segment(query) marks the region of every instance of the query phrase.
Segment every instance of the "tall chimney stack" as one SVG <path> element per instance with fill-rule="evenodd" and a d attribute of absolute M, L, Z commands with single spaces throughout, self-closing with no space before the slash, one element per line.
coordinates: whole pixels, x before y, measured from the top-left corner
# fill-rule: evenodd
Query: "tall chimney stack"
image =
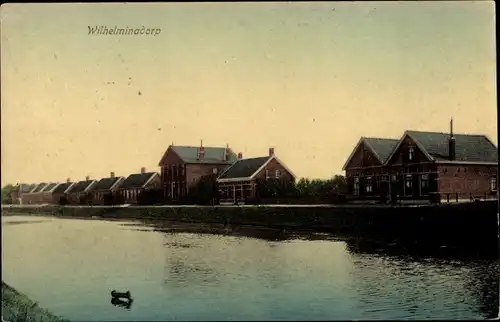
<path fill-rule="evenodd" d="M 145 167 L 141 167 L 141 174 L 147 173 L 146 172 L 146 168 Z"/>
<path fill-rule="evenodd" d="M 453 118 L 451 118 L 450 123 L 450 129 L 449 148 L 449 158 L 452 162 L 453 161 L 456 159 L 456 145 L 455 138 L 453 132 Z"/>
<path fill-rule="evenodd" d="M 228 160 L 229 154 L 229 144 L 227 144 L 225 149 L 224 152 L 223 160 L 226 161 Z"/>
<path fill-rule="evenodd" d="M 240 151 L 238 154 L 238 160 L 241 160 L 243 157 L 242 153 Z"/>
<path fill-rule="evenodd" d="M 69 183 L 71 182 L 70 178 L 67 178 L 66 182 Z"/>
<path fill-rule="evenodd" d="M 270 147 L 272 148 L 269 148 L 269 155 L 270 157 L 274 155 L 274 148 Z"/>
<path fill-rule="evenodd" d="M 90 180 L 90 176 L 86 176 L 86 181 L 89 181 Z"/>
<path fill-rule="evenodd" d="M 115 177 L 115 172 L 110 172 L 110 177 L 113 178 Z"/>
<path fill-rule="evenodd" d="M 198 158 L 199 160 L 203 160 L 204 159 L 205 151 L 204 153 L 203 141 L 201 140 L 198 154 Z"/>

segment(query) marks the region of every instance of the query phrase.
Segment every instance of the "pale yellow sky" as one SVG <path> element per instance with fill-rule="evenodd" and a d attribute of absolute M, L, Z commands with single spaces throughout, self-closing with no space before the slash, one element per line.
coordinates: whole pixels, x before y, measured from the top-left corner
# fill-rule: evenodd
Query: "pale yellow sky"
<path fill-rule="evenodd" d="M 298 176 L 326 178 L 342 172 L 341 168 L 360 136 L 400 137 L 405 130 L 448 131 L 449 118 L 453 115 L 456 132 L 486 134 L 497 144 L 494 2 L 461 2 L 360 2 L 280 3 L 60 4 L 9 4 L 1 6 L 1 93 L 2 183 L 79 180 L 85 177 L 100 178 L 113 171 L 122 176 L 139 171 L 142 166 L 158 171 L 157 163 L 170 143 L 197 146 L 202 138 L 205 146 L 229 146 L 247 157 L 265 155 L 272 145 L 277 154 Z M 102 25 L 112 28 L 160 28 L 159 35 L 89 35 L 88 28 Z"/>

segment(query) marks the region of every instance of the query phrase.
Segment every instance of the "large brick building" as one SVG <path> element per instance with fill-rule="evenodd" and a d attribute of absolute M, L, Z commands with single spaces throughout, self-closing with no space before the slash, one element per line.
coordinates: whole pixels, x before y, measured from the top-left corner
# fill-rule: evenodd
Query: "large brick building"
<path fill-rule="evenodd" d="M 488 137 L 482 135 L 454 134 L 452 121 L 450 127 L 450 133 L 446 133 L 415 131 L 406 131 L 400 140 L 364 138 L 360 140 L 344 166 L 348 183 L 350 195 L 364 199 L 377 198 L 388 199 L 389 197 L 401 199 L 425 199 L 434 194 L 439 194 L 441 198 L 466 199 L 479 197 L 486 198 L 496 195 L 498 168 L 498 150 Z"/>
<path fill-rule="evenodd" d="M 275 155 L 274 148 L 270 148 L 268 156 L 262 157 L 243 159 L 241 152 L 238 156 L 238 160 L 219 176 L 217 180 L 218 185 L 220 202 L 227 202 L 236 203 L 242 201 L 255 199 L 258 195 L 258 180 L 276 180 L 285 185 L 290 185 L 294 183 L 296 178 L 292 171 Z"/>
<path fill-rule="evenodd" d="M 189 189 L 197 184 L 202 177 L 221 173 L 237 160 L 236 154 L 228 147 L 205 147 L 202 142 L 199 147 L 191 146 L 182 146 L 170 145 L 160 161 L 162 185 L 163 193 L 166 201 L 171 201 L 180 200 L 188 194 Z"/>

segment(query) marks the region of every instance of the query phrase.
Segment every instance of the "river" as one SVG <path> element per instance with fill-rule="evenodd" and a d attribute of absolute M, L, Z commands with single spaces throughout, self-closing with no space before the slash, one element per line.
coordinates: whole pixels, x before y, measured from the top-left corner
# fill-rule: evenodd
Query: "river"
<path fill-rule="evenodd" d="M 499 265 L 496 259 L 448 258 L 444 249 L 439 256 L 414 255 L 394 250 L 395 245 L 381 246 L 337 239 L 331 236 L 268 230 L 263 228 L 210 226 L 152 222 L 90 220 L 27 216 L 2 216 L 2 279 L 52 313 L 74 321 L 191 320 L 255 320 L 448 319 L 483 319 L 498 316 Z M 113 289 L 120 291 L 130 290 L 133 300 L 130 304 L 111 302 L 110 293 Z"/>

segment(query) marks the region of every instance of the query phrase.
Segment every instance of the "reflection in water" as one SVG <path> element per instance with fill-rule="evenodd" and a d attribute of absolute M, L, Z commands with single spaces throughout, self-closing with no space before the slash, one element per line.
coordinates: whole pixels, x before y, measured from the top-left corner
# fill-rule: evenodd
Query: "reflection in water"
<path fill-rule="evenodd" d="M 382 289 L 386 287 L 387 283 L 392 283 L 391 292 L 406 306 L 412 309 L 408 312 L 415 314 L 425 307 L 448 307 L 458 315 L 472 298 L 475 304 L 474 310 L 486 318 L 494 318 L 499 316 L 499 276 L 500 266 L 497 259 L 492 259 L 490 254 L 483 254 L 482 258 L 478 259 L 476 254 L 463 253 L 458 256 L 456 251 L 447 254 L 446 248 L 438 247 L 416 249 L 407 245 L 389 244 L 358 239 L 347 241 L 347 248 L 353 255 L 354 261 L 361 261 L 364 265 L 355 265 L 356 268 L 353 273 L 357 282 L 361 284 L 359 288 L 368 294 L 367 298 L 375 294 L 383 294 Z M 417 298 L 411 288 L 401 287 L 405 284 L 424 289 L 427 294 L 428 299 Z M 376 279 L 367 278 L 366 269 L 372 269 L 376 267 L 386 267 L 382 270 L 377 270 L 378 274 Z M 454 290 L 443 294 L 443 285 L 448 290 Z M 387 309 L 382 306 L 374 310 L 382 310 Z M 385 295 L 391 296 L 385 291 Z M 442 318 L 447 319 L 446 314 Z M 471 255 L 476 255 L 471 259 Z"/>
<path fill-rule="evenodd" d="M 133 302 L 133 299 L 123 299 L 112 297 L 111 300 L 111 304 L 115 306 L 122 307 L 128 310 L 130 310 L 131 307 Z"/>
<path fill-rule="evenodd" d="M 335 237 L 304 232 L 283 231 L 256 227 L 239 226 L 235 229 L 218 225 L 197 225 L 161 222 L 132 223 L 92 220 L 54 219 L 50 223 L 27 225 L 12 225 L 3 227 L 2 241 L 3 279 L 54 313 L 72 320 L 86 321 L 109 320 L 218 320 L 305 320 L 366 319 L 471 319 L 494 316 L 498 306 L 498 264 L 496 260 L 447 256 L 447 248 L 427 250 L 413 246 L 348 240 L 340 241 Z M 118 310 L 108 304 L 109 289 L 131 290 L 140 300 L 127 310 Z M 126 300 L 112 300 L 112 305 L 127 308 Z"/>

